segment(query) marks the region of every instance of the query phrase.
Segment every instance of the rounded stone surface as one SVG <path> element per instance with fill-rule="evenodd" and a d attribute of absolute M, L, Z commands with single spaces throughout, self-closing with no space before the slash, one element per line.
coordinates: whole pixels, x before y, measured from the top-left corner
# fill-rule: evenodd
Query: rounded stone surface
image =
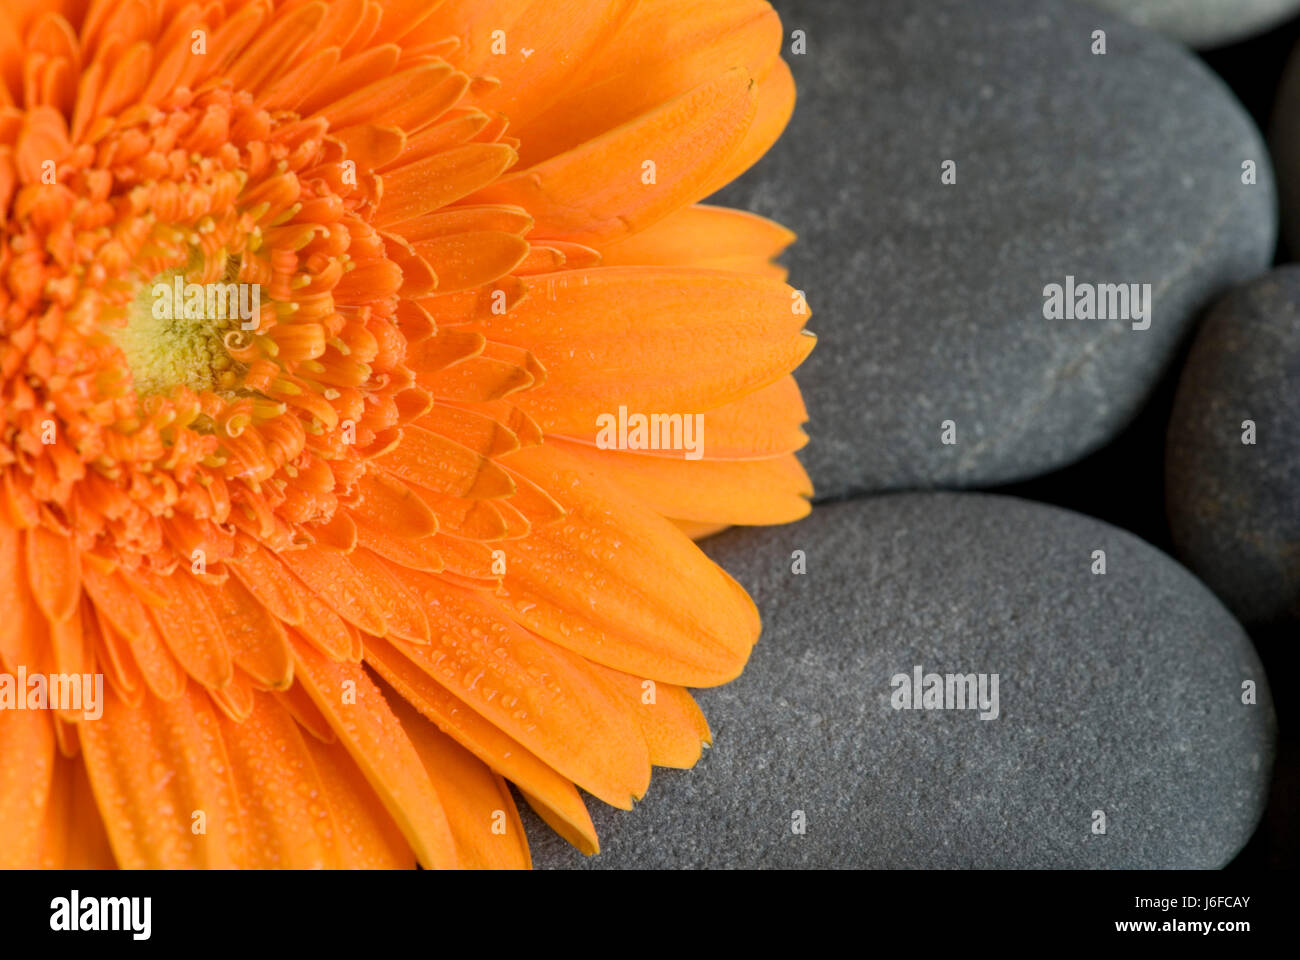
<path fill-rule="evenodd" d="M 1220 602 L 1184 568 L 1130 534 L 1081 515 L 1026 501 L 990 495 L 934 493 L 884 496 L 826 506 L 796 526 L 728 532 L 706 543 L 708 551 L 750 589 L 765 617 L 765 632 L 740 680 L 698 694 L 716 743 L 694 770 L 657 770 L 646 798 L 630 813 L 590 803 L 604 852 L 585 859 L 528 814 L 535 864 L 545 868 L 809 867 L 924 868 L 952 867 L 1221 867 L 1246 843 L 1265 806 L 1276 726 L 1268 686 L 1250 640 Z M 918 666 L 923 674 L 957 675 L 985 675 L 983 707 L 962 709 L 944 681 L 944 710 L 896 707 Z M 795 551 L 803 551 L 807 573 L 792 573 Z M 1105 552 L 1105 574 L 1095 573 L 1097 549 Z M 1253 684 L 1255 704 L 1242 703 L 1246 683 Z"/>
<path fill-rule="evenodd" d="M 820 345 L 796 374 L 810 409 L 812 442 L 802 455 L 822 500 L 854 492 L 1010 483 L 1065 466 L 1111 440 L 1138 412 L 1200 310 L 1227 289 L 1267 268 L 1274 251 L 1277 213 L 1269 157 L 1253 123 L 1220 80 L 1189 52 L 1168 40 L 1070 0 L 829 0 L 809 5 L 778 0 L 800 97 L 790 128 L 762 163 L 714 200 L 769 215 L 800 233 L 787 258 L 791 284 L 806 291 Z M 1144 330 L 1138 303 L 1104 290 L 1106 318 L 1084 319 L 1079 310 L 1046 320 L 1051 285 L 1066 286 L 1074 277 L 1076 309 L 1085 286 L 1136 284 L 1139 298 L 1150 288 L 1150 327 Z M 1106 29 L 1106 53 L 1094 54 L 1093 30 Z M 806 53 L 791 52 L 801 30 Z"/>
<path fill-rule="evenodd" d="M 1275 270 L 1235 291 L 1217 305 L 1200 328 L 1180 380 L 1169 427 L 1166 449 L 1166 505 L 1177 555 L 1248 625 L 1300 624 L 1300 406 L 1300 266 L 1292 265 Z"/>
<path fill-rule="evenodd" d="M 1084 0 L 1089 3 L 1124 17 L 1139 25 L 1154 29 L 1198 48 L 1210 48 L 1238 41 L 1272 28 L 1300 11 L 1300 0 Z"/>

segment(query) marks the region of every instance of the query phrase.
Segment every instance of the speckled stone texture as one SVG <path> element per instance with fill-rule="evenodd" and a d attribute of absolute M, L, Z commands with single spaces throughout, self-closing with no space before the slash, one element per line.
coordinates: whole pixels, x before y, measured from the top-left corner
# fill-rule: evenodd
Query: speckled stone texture
<path fill-rule="evenodd" d="M 1066 465 L 1110 440 L 1138 411 L 1200 310 L 1229 287 L 1266 269 L 1276 244 L 1275 192 L 1267 152 L 1250 119 L 1217 78 L 1185 48 L 1072 0 L 827 0 L 809 4 L 778 0 L 800 99 L 791 126 L 766 159 L 714 200 L 774 217 L 801 234 L 787 258 L 791 284 L 806 291 L 821 344 L 797 374 L 810 408 L 813 442 L 803 456 L 822 500 L 853 492 L 1008 483 Z M 1044 288 L 1071 275 L 1086 283 L 1151 283 L 1155 306 L 1151 328 L 1136 331 L 1129 320 L 1044 320 Z M 1092 54 L 1092 31 L 1100 25 L 1107 30 L 1107 55 Z M 807 54 L 791 54 L 790 37 L 798 29 L 806 34 Z M 943 421 L 955 421 L 957 444 L 941 443 Z M 1242 163 L 1255 162 L 1257 184 L 1242 184 Z M 941 183 L 945 160 L 956 162 L 956 184 Z"/>
<path fill-rule="evenodd" d="M 590 802 L 604 851 L 585 859 L 526 812 L 535 864 L 549 868 L 966 867 L 1222 867 L 1246 841 L 1265 806 L 1276 727 L 1270 693 L 1250 640 L 1220 602 L 1181 566 L 1128 533 L 1074 513 L 1011 498 L 969 493 L 896 494 L 826 506 L 796 526 L 727 532 L 705 545 L 750 590 L 765 616 L 765 634 L 740 680 L 699 694 L 716 742 L 693 771 L 657 770 L 646 798 L 630 813 Z M 999 717 L 985 721 L 969 710 L 894 710 L 890 679 L 918 665 L 927 672 L 999 674 Z M 1257 704 L 1242 704 L 1242 681 L 1257 683 Z M 807 574 L 790 572 L 794 550 L 806 551 Z M 1093 574 L 1093 550 L 1106 551 L 1106 574 Z M 806 834 L 793 833 L 795 811 L 804 811 Z M 1097 809 L 1105 814 L 1105 835 L 1092 833 Z"/>
<path fill-rule="evenodd" d="M 1300 11 L 1300 0 L 1082 0 L 1086 2 L 1121 15 L 1135 23 L 1158 30 L 1195 47 L 1209 48 L 1238 41 L 1271 28 Z"/>
<path fill-rule="evenodd" d="M 1200 329 L 1180 381 L 1169 430 L 1166 454 L 1166 499 L 1171 530 L 1178 554 L 1249 626 L 1288 623 L 1300 625 L 1300 265 L 1278 269 L 1234 292 L 1217 305 Z M 1243 443 L 1246 420 L 1253 421 L 1255 444 Z"/>

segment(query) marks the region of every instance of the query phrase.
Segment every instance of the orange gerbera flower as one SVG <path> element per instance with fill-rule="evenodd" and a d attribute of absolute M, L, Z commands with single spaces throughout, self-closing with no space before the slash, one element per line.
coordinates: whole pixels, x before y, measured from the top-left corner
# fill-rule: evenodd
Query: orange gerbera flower
<path fill-rule="evenodd" d="M 790 522 L 806 513 L 809 484 L 795 457 L 805 413 L 790 372 L 812 348 L 802 300 L 771 261 L 792 236 L 761 217 L 694 204 L 751 165 L 779 135 L 794 104 L 777 15 L 759 0 L 4 0 L 0 21 L 0 659 L 0 864 L 57 866 L 526 866 L 530 859 L 507 781 L 560 833 L 589 853 L 598 843 L 578 788 L 624 809 L 647 790 L 651 765 L 692 766 L 709 729 L 685 687 L 721 684 L 740 673 L 760 628 L 752 601 L 688 537 L 722 525 Z M 676 439 L 691 425 L 703 448 L 605 449 L 597 429 L 606 416 L 637 432 L 639 415 Z M 106 677 L 102 700 L 69 678 Z"/>

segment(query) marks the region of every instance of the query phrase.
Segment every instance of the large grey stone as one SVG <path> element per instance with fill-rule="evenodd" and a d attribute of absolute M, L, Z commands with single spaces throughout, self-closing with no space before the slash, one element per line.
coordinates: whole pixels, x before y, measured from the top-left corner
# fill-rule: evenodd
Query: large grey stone
<path fill-rule="evenodd" d="M 1170 423 L 1166 453 L 1166 498 L 1171 530 L 1178 555 L 1249 625 L 1300 623 L 1300 265 L 1280 268 L 1232 293 L 1214 308 L 1198 333 L 1181 378 Z"/>
<path fill-rule="evenodd" d="M 1078 514 L 1012 498 L 966 493 L 894 494 L 825 506 L 797 526 L 728 532 L 707 543 L 707 550 L 750 589 L 765 617 L 765 634 L 740 680 L 698 694 L 716 741 L 693 771 L 656 771 L 647 797 L 630 813 L 591 803 L 604 852 L 585 859 L 529 816 L 535 864 L 542 867 L 1015 867 L 1220 867 L 1245 843 L 1265 806 L 1276 725 L 1268 686 L 1250 640 L 1220 602 L 1186 570 L 1134 536 Z M 999 675 L 999 716 L 986 721 L 970 710 L 894 710 L 890 679 L 919 665 L 927 672 Z M 806 551 L 807 574 L 790 572 L 794 550 Z M 1106 574 L 1092 574 L 1094 550 L 1105 550 Z M 1242 704 L 1242 683 L 1256 684 L 1257 704 Z M 794 811 L 804 811 L 806 834 L 793 833 Z M 1106 834 L 1094 834 L 1095 810 L 1104 812 Z"/>
<path fill-rule="evenodd" d="M 1240 40 L 1273 27 L 1300 11 L 1300 0 L 1085 0 L 1087 2 L 1121 15 L 1137 24 L 1158 30 L 1193 46 L 1201 48 L 1215 47 Z"/>
<path fill-rule="evenodd" d="M 814 4 L 777 1 L 788 34 L 806 32 L 807 54 L 787 54 L 800 90 L 792 125 L 767 158 L 717 199 L 779 219 L 801 235 L 787 258 L 793 285 L 806 289 L 821 344 L 797 374 L 812 414 L 805 462 L 823 500 L 852 492 L 939 486 L 984 486 L 1023 479 L 1070 463 L 1112 439 L 1140 408 L 1199 311 L 1222 291 L 1268 267 L 1276 242 L 1275 192 L 1267 153 L 1252 122 L 1221 82 L 1198 59 L 1168 40 L 1070 0 L 828 0 Z M 1086 283 L 1151 283 L 1155 306 L 1150 330 L 1134 330 L 1129 320 L 1044 320 L 1044 288 L 1071 275 Z M 1107 30 L 1107 54 L 1091 53 L 1096 28 Z M 943 421 L 954 420 L 957 443 L 942 444 Z M 940 182 L 946 160 L 956 162 L 956 184 Z M 1256 184 L 1243 184 L 1243 162 L 1256 164 Z"/>

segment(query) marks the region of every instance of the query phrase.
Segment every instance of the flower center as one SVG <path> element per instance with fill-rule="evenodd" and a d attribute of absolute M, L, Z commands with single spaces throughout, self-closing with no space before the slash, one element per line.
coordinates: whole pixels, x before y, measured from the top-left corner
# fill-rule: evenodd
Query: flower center
<path fill-rule="evenodd" d="M 209 391 L 231 397 L 240 381 L 241 365 L 231 357 L 228 347 L 248 338 L 240 331 L 256 329 L 261 295 L 258 285 L 223 282 L 200 284 L 187 281 L 183 270 L 173 270 L 158 275 L 150 282 L 142 285 L 126 312 L 126 325 L 110 329 L 114 340 L 127 359 L 137 395 L 170 394 L 177 385 L 199 392 Z M 227 267 L 227 278 L 236 272 Z"/>

